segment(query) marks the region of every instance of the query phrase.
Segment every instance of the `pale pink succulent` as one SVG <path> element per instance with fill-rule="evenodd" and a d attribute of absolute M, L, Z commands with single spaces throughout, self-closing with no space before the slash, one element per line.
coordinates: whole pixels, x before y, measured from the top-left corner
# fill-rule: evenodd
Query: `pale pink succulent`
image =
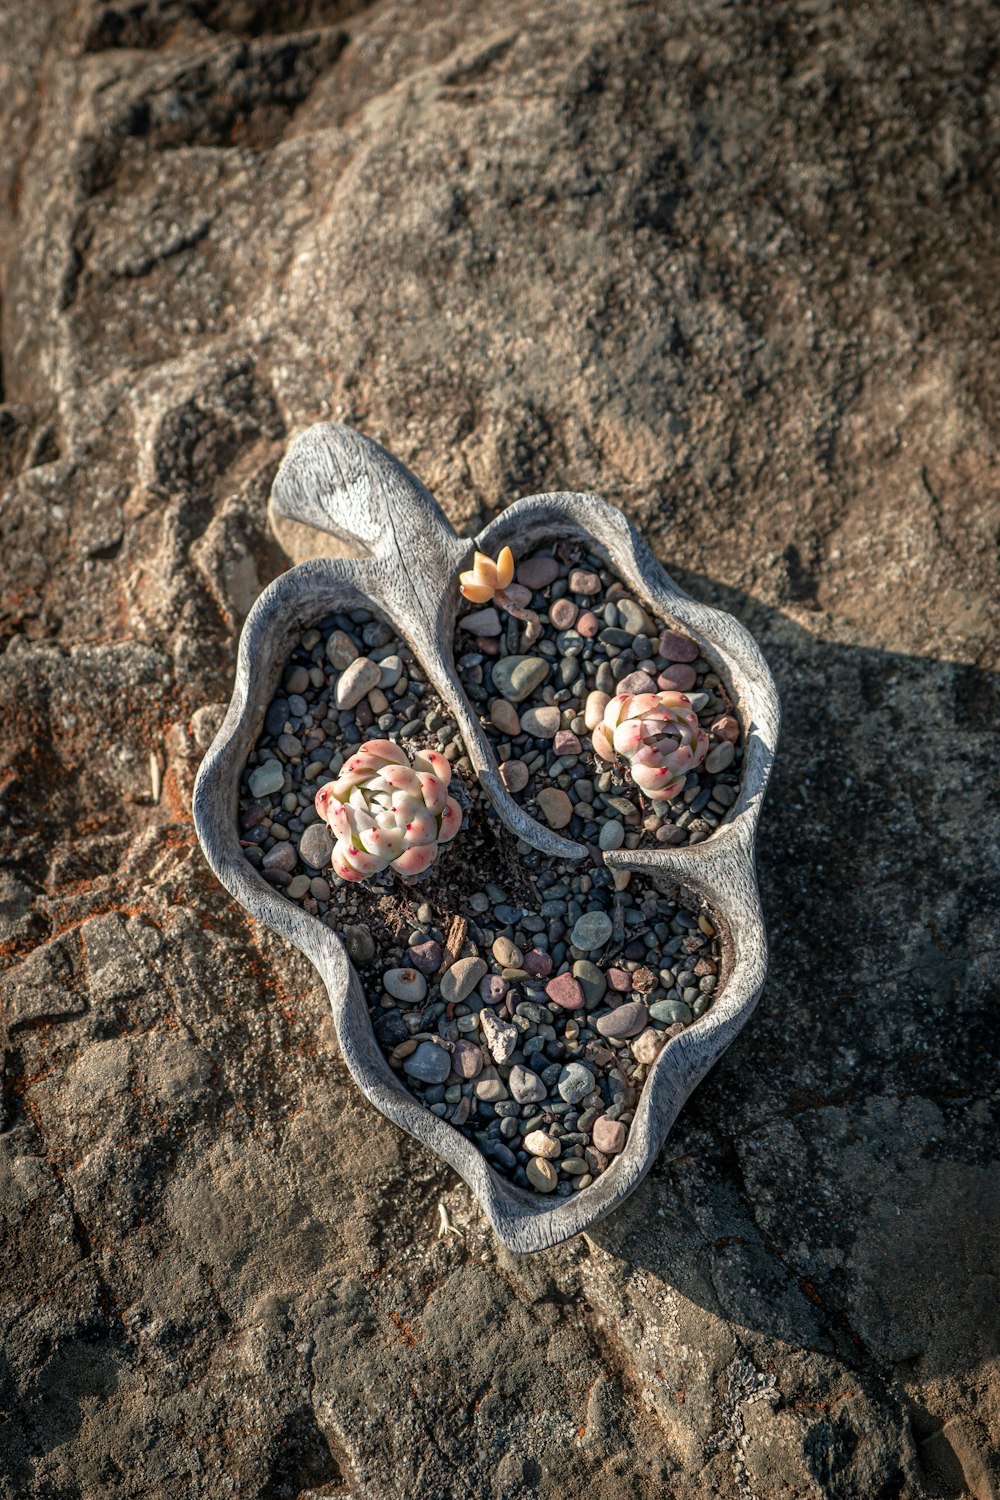
<path fill-rule="evenodd" d="M 593 730 L 592 741 L 595 751 L 605 761 L 627 761 L 632 780 L 652 800 L 667 800 L 676 796 L 683 786 L 686 774 L 699 765 L 707 753 L 709 741 L 688 698 L 680 691 L 665 691 L 657 693 L 621 694 L 608 700 L 600 721 Z"/>
<path fill-rule="evenodd" d="M 403 876 L 417 876 L 434 862 L 440 845 L 451 840 L 460 830 L 462 815 L 458 802 L 447 793 L 452 769 L 445 756 L 433 751 L 419 751 L 411 760 L 399 746 L 385 739 L 366 742 L 345 764 L 338 778 L 322 786 L 315 796 L 315 808 L 337 838 L 331 858 L 334 872 L 347 881 L 361 881 L 390 867 Z"/>

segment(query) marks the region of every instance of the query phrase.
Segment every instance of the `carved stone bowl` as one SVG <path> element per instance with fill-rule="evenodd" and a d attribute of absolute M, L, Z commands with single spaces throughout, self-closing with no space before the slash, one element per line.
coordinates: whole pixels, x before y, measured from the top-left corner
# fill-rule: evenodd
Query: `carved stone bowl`
<path fill-rule="evenodd" d="M 295 440 L 275 479 L 271 501 L 283 516 L 330 533 L 364 555 L 305 562 L 280 575 L 258 598 L 241 635 L 233 696 L 223 723 L 200 769 L 194 796 L 194 817 L 202 847 L 217 878 L 251 915 L 294 943 L 317 967 L 326 985 L 343 1057 L 358 1086 L 376 1108 L 447 1161 L 474 1191 L 501 1241 L 517 1252 L 535 1251 L 561 1242 L 615 1209 L 646 1176 L 685 1100 L 747 1021 L 759 997 L 766 973 L 767 949 L 754 866 L 754 834 L 778 739 L 779 707 L 774 681 L 754 640 L 733 617 L 692 600 L 672 581 L 625 517 L 594 495 L 559 493 L 523 499 L 502 512 L 473 542 L 458 537 L 425 487 L 391 454 L 349 427 L 320 423 Z M 739 796 L 715 832 L 700 844 L 684 848 L 620 850 L 606 854 L 606 864 L 648 873 L 681 893 L 703 898 L 721 935 L 722 965 L 713 1003 L 703 1016 L 664 1046 L 641 1092 L 625 1149 L 590 1186 L 565 1198 L 550 1199 L 524 1191 L 494 1171 L 473 1143 L 419 1104 L 389 1066 L 374 1037 L 362 984 L 336 932 L 271 888 L 242 856 L 236 811 L 240 778 L 296 637 L 328 613 L 362 607 L 380 611 L 407 641 L 460 730 L 478 782 L 508 829 L 537 849 L 563 859 L 586 858 L 585 848 L 537 823 L 507 794 L 491 746 L 453 668 L 452 642 L 459 599 L 457 575 L 477 547 L 493 556 L 508 542 L 520 558 L 542 543 L 579 538 L 609 563 L 645 607 L 688 630 L 729 689 L 742 728 L 744 755 Z"/>

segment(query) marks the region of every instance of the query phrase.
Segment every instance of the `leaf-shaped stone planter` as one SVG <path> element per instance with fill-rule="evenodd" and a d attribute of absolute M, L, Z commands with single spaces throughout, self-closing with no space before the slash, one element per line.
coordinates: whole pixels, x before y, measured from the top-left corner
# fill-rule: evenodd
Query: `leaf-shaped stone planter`
<path fill-rule="evenodd" d="M 263 592 L 247 620 L 240 643 L 235 690 L 225 720 L 201 767 L 194 796 L 195 824 L 208 861 L 224 886 L 252 915 L 295 944 L 317 967 L 327 987 L 343 1056 L 358 1086 L 380 1111 L 447 1160 L 475 1192 L 500 1239 L 516 1252 L 556 1245 L 611 1211 L 642 1181 L 687 1097 L 747 1021 L 761 992 L 766 970 L 766 943 L 754 868 L 754 837 L 778 734 L 779 706 L 773 679 L 753 639 L 733 618 L 687 597 L 670 579 L 625 517 L 594 495 L 561 493 L 522 500 L 510 506 L 472 543 L 457 536 L 424 486 L 391 454 L 350 428 L 321 423 L 297 438 L 276 476 L 271 500 L 281 514 L 363 548 L 365 556 L 305 562 L 287 571 Z M 500 1176 L 466 1136 L 419 1104 L 387 1062 L 374 1036 L 362 984 L 335 932 L 273 889 L 243 857 L 237 825 L 238 785 L 289 651 L 301 632 L 332 611 L 372 607 L 388 619 L 407 642 L 460 729 L 477 781 L 505 826 L 536 849 L 560 859 L 585 859 L 587 849 L 534 821 L 506 792 L 489 742 L 455 672 L 451 648 L 459 599 L 457 575 L 476 547 L 493 556 L 507 543 L 522 557 L 537 545 L 575 538 L 603 557 L 645 607 L 686 629 L 728 687 L 741 725 L 744 750 L 742 782 L 734 805 L 708 840 L 686 848 L 618 850 L 605 855 L 606 864 L 662 876 L 706 903 L 723 938 L 720 983 L 708 1012 L 662 1048 L 639 1098 L 625 1149 L 591 1185 L 569 1197 L 539 1198 Z"/>

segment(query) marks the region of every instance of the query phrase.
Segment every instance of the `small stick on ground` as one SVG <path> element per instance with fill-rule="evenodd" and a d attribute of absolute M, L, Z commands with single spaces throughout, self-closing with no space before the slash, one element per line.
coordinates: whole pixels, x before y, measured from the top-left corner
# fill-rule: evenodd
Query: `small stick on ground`
<path fill-rule="evenodd" d="M 444 954 L 439 973 L 451 968 L 461 955 L 466 940 L 467 930 L 467 922 L 464 917 L 457 915 L 453 918 L 449 928 L 444 947 Z"/>
<path fill-rule="evenodd" d="M 439 1221 L 438 1239 L 446 1238 L 449 1233 L 464 1239 L 462 1231 L 451 1223 L 448 1214 L 446 1206 L 442 1199 L 439 1203 Z"/>

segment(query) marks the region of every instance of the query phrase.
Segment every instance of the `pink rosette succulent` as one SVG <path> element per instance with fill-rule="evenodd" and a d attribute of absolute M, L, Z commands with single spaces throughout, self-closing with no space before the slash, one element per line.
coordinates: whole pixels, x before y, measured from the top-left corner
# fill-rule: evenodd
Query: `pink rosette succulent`
<path fill-rule="evenodd" d="M 709 741 L 688 698 L 680 691 L 663 691 L 658 693 L 620 694 L 608 701 L 601 720 L 593 730 L 592 741 L 595 751 L 604 761 L 626 761 L 632 780 L 652 800 L 668 800 L 676 796 L 682 788 L 687 773 L 699 765 L 707 753 Z"/>
<path fill-rule="evenodd" d="M 371 740 L 346 762 L 339 777 L 320 788 L 315 797 L 315 807 L 336 838 L 331 867 L 343 880 L 361 881 L 390 867 L 403 876 L 413 877 L 427 869 L 434 862 L 440 846 L 458 833 L 463 818 L 458 802 L 447 794 L 452 770 L 445 756 L 433 751 L 420 751 L 411 760 L 399 746 L 387 740 Z"/>

